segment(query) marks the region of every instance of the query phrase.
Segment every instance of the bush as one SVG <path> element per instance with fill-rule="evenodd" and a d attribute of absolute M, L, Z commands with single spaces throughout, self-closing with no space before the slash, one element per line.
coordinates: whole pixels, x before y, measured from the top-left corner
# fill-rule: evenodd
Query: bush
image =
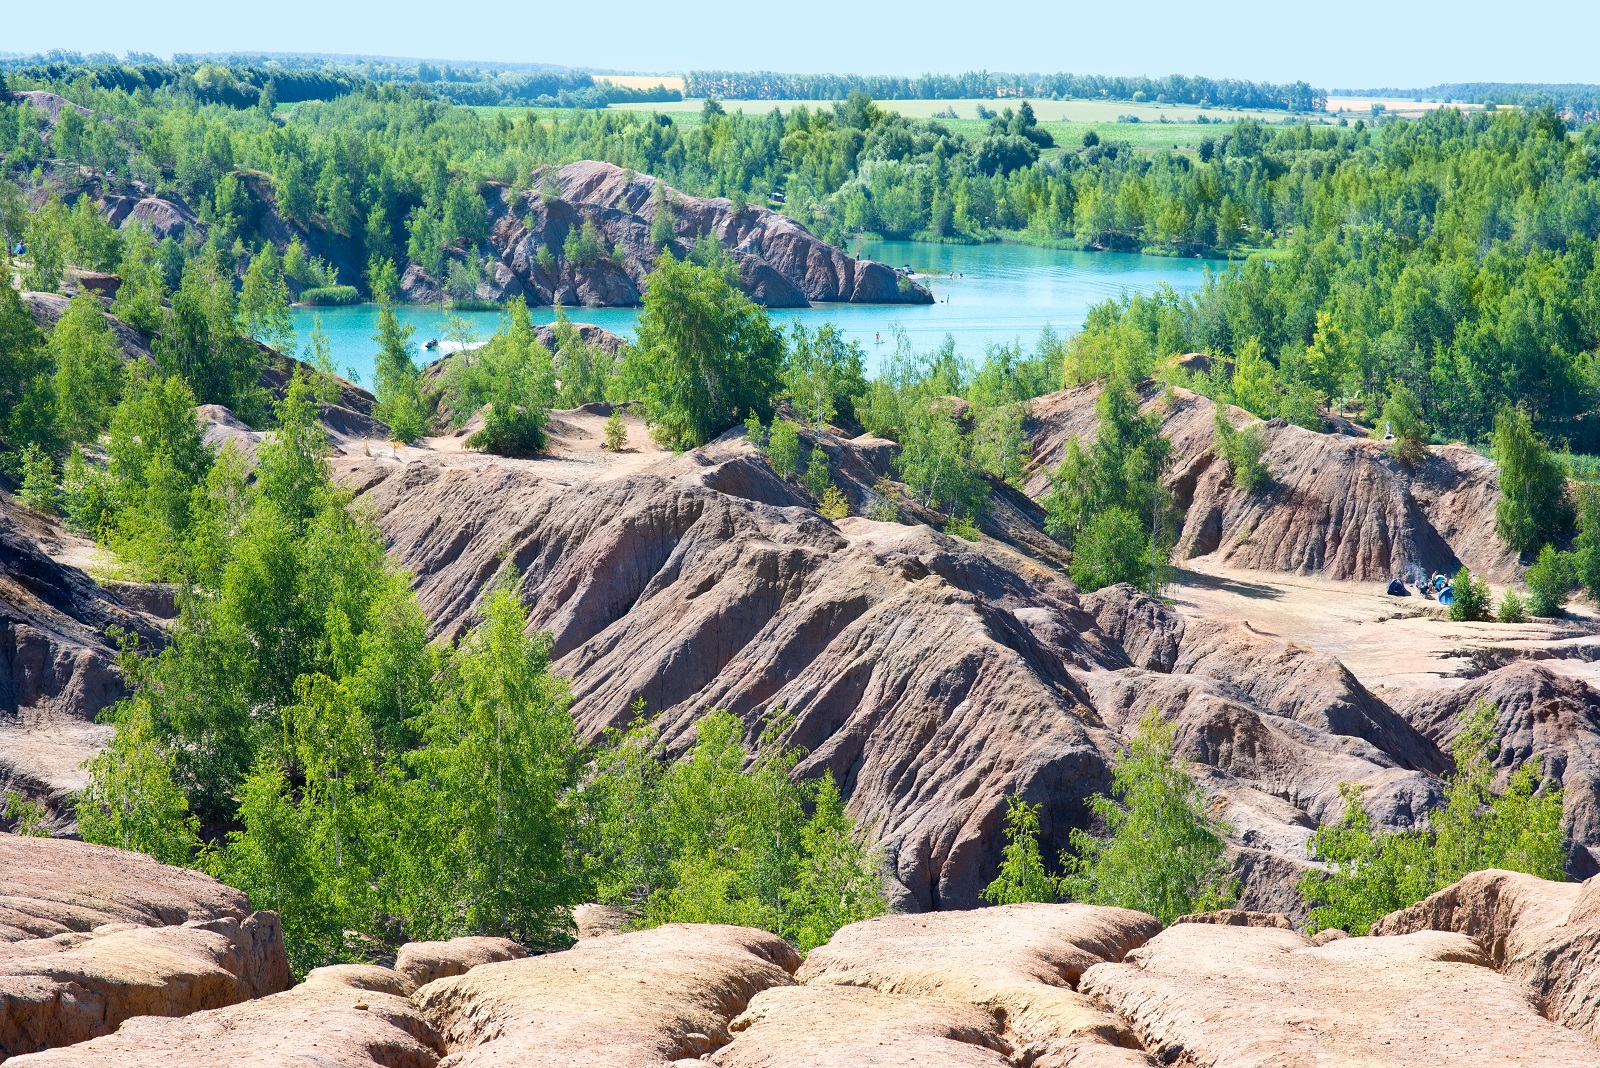
<path fill-rule="evenodd" d="M 1088 804 L 1107 830 L 1104 839 L 1076 829 L 1071 834 L 1072 857 L 1063 853 L 1062 892 L 1066 899 L 1143 911 L 1170 925 L 1179 915 L 1225 907 L 1233 897 L 1223 836 L 1228 830 L 1208 817 L 1206 794 L 1178 758 L 1175 748 L 1176 728 L 1152 710 L 1143 717 L 1127 751 L 1113 767 L 1112 797 L 1093 795 Z"/>
<path fill-rule="evenodd" d="M 625 448 L 628 444 L 628 432 L 622 418 L 621 408 L 614 408 L 607 420 L 604 429 L 604 446 L 608 451 L 617 452 Z"/>
<path fill-rule="evenodd" d="M 53 460 L 37 444 L 30 444 L 24 451 L 22 459 L 22 481 L 17 498 L 28 508 L 45 515 L 56 515 L 59 508 L 59 495 L 56 484 Z"/>
<path fill-rule="evenodd" d="M 1567 497 L 1564 471 L 1534 431 L 1526 410 L 1508 407 L 1501 410 L 1496 417 L 1493 438 L 1493 456 L 1497 465 L 1501 496 L 1496 505 L 1496 528 L 1503 541 L 1520 553 L 1532 552 L 1538 547 L 1565 535 L 1571 525 L 1572 511 Z"/>
<path fill-rule="evenodd" d="M 804 477 L 804 481 L 807 492 L 815 499 L 819 500 L 831 485 L 830 464 L 827 454 L 820 444 L 815 444 L 810 454 Z"/>
<path fill-rule="evenodd" d="M 1150 560 L 1150 539 L 1139 516 L 1124 508 L 1112 508 L 1096 515 L 1078 538 L 1070 570 L 1073 581 L 1085 592 L 1124 582 L 1140 585 L 1148 576 Z"/>
<path fill-rule="evenodd" d="M 850 513 L 850 508 L 848 500 L 843 493 L 836 485 L 830 484 L 825 491 L 818 509 L 820 515 L 831 520 L 838 520 L 848 517 Z"/>
<path fill-rule="evenodd" d="M 1261 458 L 1266 450 L 1265 436 L 1260 425 L 1253 425 L 1242 431 L 1235 428 L 1227 418 L 1223 406 L 1218 404 L 1215 421 L 1215 437 L 1219 451 L 1230 466 L 1234 484 L 1249 495 L 1270 480 L 1270 470 Z"/>
<path fill-rule="evenodd" d="M 327 286 L 302 289 L 299 298 L 299 303 L 310 306 L 337 306 L 358 304 L 362 302 L 362 296 L 354 286 L 344 285 Z"/>
<path fill-rule="evenodd" d="M 1452 582 L 1453 599 L 1448 608 L 1448 618 L 1455 622 L 1486 621 L 1491 617 L 1492 597 L 1486 582 L 1475 578 L 1466 567 L 1462 567 Z"/>
<path fill-rule="evenodd" d="M 1032 902 L 1052 903 L 1061 900 L 1060 879 L 1049 872 L 1045 866 L 1038 842 L 1039 830 L 1038 815 L 1039 805 L 1028 805 L 1019 795 L 1007 798 L 1006 833 L 1007 842 L 997 877 L 980 893 L 984 899 L 996 905 L 1005 905 Z"/>
<path fill-rule="evenodd" d="M 1501 601 L 1495 617 L 1496 621 L 1502 623 L 1522 623 L 1527 621 L 1527 607 L 1523 599 L 1512 590 L 1508 589 Z"/>
<path fill-rule="evenodd" d="M 1384 406 L 1379 425 L 1374 428 L 1374 435 L 1381 437 L 1385 431 L 1393 436 L 1388 446 L 1392 455 L 1404 462 L 1413 463 L 1428 455 L 1427 430 L 1422 421 L 1420 406 L 1411 390 L 1402 384 L 1395 383 Z"/>
<path fill-rule="evenodd" d="M 957 537 L 970 542 L 978 542 L 980 535 L 979 529 L 969 516 L 957 516 L 951 518 L 944 527 L 944 532 L 949 535 Z"/>
<path fill-rule="evenodd" d="M 768 437 L 766 450 L 769 462 L 775 472 L 781 477 L 787 478 L 797 470 L 799 462 L 799 439 L 796 425 L 786 420 L 774 419 Z"/>
<path fill-rule="evenodd" d="M 1526 570 L 1526 580 L 1529 590 L 1529 608 L 1533 615 L 1541 617 L 1557 617 L 1564 612 L 1568 594 L 1574 582 L 1574 570 L 1570 556 L 1546 545 L 1541 550 L 1535 563 Z"/>

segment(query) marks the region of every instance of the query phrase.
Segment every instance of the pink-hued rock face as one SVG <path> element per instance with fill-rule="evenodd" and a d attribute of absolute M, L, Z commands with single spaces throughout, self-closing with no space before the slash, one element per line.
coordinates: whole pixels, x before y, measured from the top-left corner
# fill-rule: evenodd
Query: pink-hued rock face
<path fill-rule="evenodd" d="M 199 873 L 165 866 L 139 854 L 74 842 L 0 834 L 0 1056 L 12 1056 L 79 1042 L 114 1030 L 133 1016 L 179 1016 L 248 1000 L 288 988 L 290 977 L 277 915 L 251 912 L 245 895 Z"/>
<path fill-rule="evenodd" d="M 737 212 L 729 199 L 688 196 L 657 180 L 607 163 L 582 161 L 546 171 L 559 194 L 525 193 L 515 197 L 507 187 L 491 184 L 487 195 L 492 219 L 491 245 L 496 259 L 495 275 L 479 288 L 480 299 L 497 299 L 514 291 L 526 294 L 530 303 L 576 306 L 636 305 L 662 250 L 651 237 L 652 226 L 664 198 L 672 220 L 671 252 L 682 260 L 701 236 L 714 236 L 738 266 L 740 288 L 757 303 L 776 308 L 806 307 L 810 302 L 891 303 L 932 303 L 931 293 L 883 264 L 856 259 L 810 234 L 801 224 L 767 209 L 750 207 Z M 603 257 L 592 263 L 568 263 L 563 251 L 569 231 L 580 228 L 589 221 L 607 249 L 620 250 L 618 262 Z M 408 299 L 438 300 L 439 282 L 408 270 L 409 283 L 402 283 Z M 550 251 L 541 265 L 540 250 Z"/>
<path fill-rule="evenodd" d="M 1478 943 L 1463 935 L 1427 931 L 1399 938 L 1345 938 L 1319 946 L 1291 930 L 1180 923 L 1157 936 L 1122 963 L 1098 965 L 1085 972 L 1079 990 L 1130 1023 L 1145 1049 L 1160 1062 L 1245 1068 L 1304 1064 L 1409 1066 L 1534 1064 L 1575 1068 L 1594 1064 L 1600 1049 L 1591 1039 L 1541 1017 L 1515 982 L 1495 973 Z"/>

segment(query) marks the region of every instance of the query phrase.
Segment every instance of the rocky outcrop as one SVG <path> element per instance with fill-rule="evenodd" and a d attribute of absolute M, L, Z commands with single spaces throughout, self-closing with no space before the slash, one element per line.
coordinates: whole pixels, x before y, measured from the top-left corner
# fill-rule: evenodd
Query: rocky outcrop
<path fill-rule="evenodd" d="M 479 295 L 485 300 L 522 291 L 531 303 L 603 306 L 636 304 L 661 251 L 650 235 L 660 202 L 658 187 L 672 219 L 672 252 L 680 259 L 687 256 L 698 238 L 712 235 L 730 252 L 739 271 L 741 288 L 756 302 L 775 308 L 805 307 L 809 302 L 932 303 L 931 293 L 882 264 L 856 259 L 814 237 L 799 223 L 763 208 L 736 210 L 729 199 L 689 197 L 654 178 L 605 163 L 581 161 L 535 176 L 535 185 L 549 176 L 557 195 L 515 194 L 504 186 L 490 185 L 491 242 L 498 264 Z M 590 221 L 604 244 L 604 254 L 587 263 L 568 263 L 563 253 L 567 234 Z M 407 293 L 437 294 L 438 283 L 418 270 Z M 509 278 L 499 274 L 499 267 L 509 268 Z M 541 264 L 541 249 L 550 253 Z"/>
<path fill-rule="evenodd" d="M 1582 679 L 1557 673 L 1544 663 L 1530 660 L 1516 662 L 1450 689 L 1416 691 L 1396 700 L 1399 712 L 1440 748 L 1448 749 L 1457 736 L 1469 710 L 1482 700 L 1496 707 L 1495 735 L 1498 743 L 1493 760 L 1503 780 L 1512 770 L 1536 759 L 1545 777 L 1561 785 L 1566 832 L 1573 847 L 1568 871 L 1582 879 L 1600 872 L 1600 692 Z"/>
<path fill-rule="evenodd" d="M 469 936 L 446 941 L 411 942 L 399 947 L 394 970 L 416 989 L 436 980 L 464 974 L 473 968 L 484 964 L 524 958 L 529 954 L 522 947 L 509 939 L 483 936 Z"/>
<path fill-rule="evenodd" d="M 1090 906 L 1034 904 L 914 916 L 889 916 L 844 927 L 828 945 L 814 949 L 796 976 L 801 986 L 774 988 L 758 995 L 730 1027 L 737 1037 L 713 1059 L 723 1066 L 910 1064 L 1149 1065 L 1125 1026 L 1074 989 L 1080 975 L 1095 964 L 1116 960 L 1157 933 L 1161 925 L 1141 913 Z"/>
<path fill-rule="evenodd" d="M 155 240 L 160 241 L 169 238 L 180 242 L 192 231 L 203 240 L 207 228 L 181 198 L 172 193 L 164 197 L 146 196 L 142 197 L 112 194 L 106 197 L 102 204 L 102 210 L 113 225 L 123 229 L 137 225 L 148 231 Z"/>
<path fill-rule="evenodd" d="M 20 506 L 14 499 L 0 491 L 0 791 L 11 789 L 45 803 L 51 828 L 65 832 L 74 826 L 69 797 L 86 783 L 80 765 L 103 745 L 110 728 L 95 722 L 96 714 L 126 694 L 116 662 L 116 647 L 107 630 L 116 626 L 148 643 L 161 642 L 160 621 L 95 582 L 83 570 L 55 559 L 67 550 L 66 539 L 52 523 Z"/>
<path fill-rule="evenodd" d="M 0 835 L 0 1059 L 82 1041 L 115 1030 L 124 1020 L 137 1016 L 180 1016 L 268 995 L 289 987 L 290 977 L 278 917 L 272 913 L 252 913 L 245 895 L 196 872 L 168 867 L 140 854 L 68 841 Z"/>
<path fill-rule="evenodd" d="M 1179 924 L 1159 934 L 1120 963 L 1098 964 L 1084 973 L 1078 990 L 1126 1020 L 1158 1063 L 1241 1068 L 1310 1064 L 1407 1066 L 1532 1064 L 1568 1066 L 1593 1065 L 1600 1050 L 1592 1040 L 1541 1016 L 1516 984 L 1495 972 L 1477 944 L 1468 936 L 1427 931 L 1401 937 L 1339 939 L 1318 947 L 1296 932 L 1274 928 Z"/>
<path fill-rule="evenodd" d="M 1149 386 L 1143 407 L 1161 413 L 1163 431 L 1174 443 L 1175 463 L 1168 483 L 1185 515 L 1177 550 L 1180 559 L 1204 556 L 1232 567 L 1318 575 L 1323 578 L 1385 581 L 1392 577 L 1456 572 L 1462 564 L 1499 582 L 1518 575 L 1517 557 L 1494 533 L 1493 507 L 1499 492 L 1493 462 L 1463 446 L 1438 446 L 1413 467 L 1390 457 L 1382 442 L 1314 432 L 1276 420 L 1263 425 L 1271 478 L 1266 487 L 1248 495 L 1233 485 L 1229 468 L 1213 451 L 1215 405 L 1207 398 L 1179 388 L 1168 394 Z M 1099 388 L 1090 384 L 1035 400 L 1034 470 L 1027 487 L 1034 496 L 1048 491 L 1048 477 L 1071 437 L 1092 438 L 1095 426 L 1093 403 Z M 1236 426 L 1253 420 L 1239 409 L 1229 409 Z"/>
<path fill-rule="evenodd" d="M 59 122 L 63 109 L 73 109 L 86 118 L 93 113 L 89 109 L 48 91 L 30 90 L 10 94 L 12 100 L 30 105 L 44 116 L 47 127 L 42 136 L 47 143 Z"/>
<path fill-rule="evenodd" d="M 312 970 L 305 982 L 283 993 L 174 1019 L 144 1016 L 128 1020 L 113 1034 L 7 1062 L 9 1068 L 214 1068 L 275 1068 L 290 1064 L 306 1064 L 329 1068 L 433 1068 L 445 1052 L 442 1041 L 410 998 L 411 988 L 394 972 L 386 968 L 347 965 Z"/>
<path fill-rule="evenodd" d="M 1520 983 L 1544 1017 L 1583 1033 L 1600 1042 L 1600 877 L 1581 884 L 1550 882 L 1519 873 L 1491 870 L 1476 872 L 1407 909 L 1390 914 L 1373 926 L 1374 936 L 1412 935 L 1422 931 L 1455 932 L 1473 938 L 1499 971 Z"/>
<path fill-rule="evenodd" d="M 709 925 L 672 924 L 650 930 L 584 941 L 568 951 L 478 967 L 462 976 L 435 981 L 417 992 L 414 999 L 451 1052 L 451 1068 L 512 1064 L 596 1064 L 663 1065 L 679 1059 L 693 1059 L 729 1042 L 729 1025 L 762 990 L 791 984 L 800 960 L 792 948 L 777 936 L 744 928 Z"/>

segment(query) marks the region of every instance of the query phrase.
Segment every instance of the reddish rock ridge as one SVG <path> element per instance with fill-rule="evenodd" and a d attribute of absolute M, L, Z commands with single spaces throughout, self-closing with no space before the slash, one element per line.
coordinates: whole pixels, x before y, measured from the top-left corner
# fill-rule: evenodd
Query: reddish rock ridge
<path fill-rule="evenodd" d="M 260 997 L 288 988 L 290 976 L 276 913 L 252 913 L 245 895 L 196 872 L 164 866 L 143 855 L 75 842 L 0 834 L 0 1059 L 82 1041 L 115 1030 L 124 1020 L 137 1016 L 179 1016 Z"/>
<path fill-rule="evenodd" d="M 492 225 L 490 241 L 496 261 L 478 293 L 481 299 L 499 300 L 521 294 L 534 304 L 617 306 L 637 304 L 661 251 L 650 235 L 658 205 L 654 199 L 658 186 L 669 202 L 674 236 L 671 249 L 680 260 L 688 255 L 699 236 L 713 236 L 730 252 L 739 270 L 741 287 L 754 301 L 775 308 L 805 307 L 811 302 L 932 303 L 929 291 L 880 263 L 857 259 L 815 237 L 799 223 L 761 207 L 736 211 L 731 200 L 688 196 L 656 179 L 606 163 L 582 161 L 534 174 L 535 185 L 548 176 L 557 185 L 558 195 L 518 194 L 496 183 L 487 187 Z M 590 221 L 609 248 L 621 250 L 620 263 L 605 258 L 588 265 L 568 263 L 562 253 L 568 232 Z M 401 284 L 408 300 L 439 300 L 439 282 L 412 264 Z M 547 248 L 556 259 L 540 264 L 540 250 Z"/>
<path fill-rule="evenodd" d="M 1519 981 L 1544 1017 L 1581 1032 L 1600 1043 L 1600 876 L 1581 884 L 1550 882 L 1519 873 L 1491 870 L 1474 873 L 1409 908 L 1390 914 L 1373 927 L 1374 936 L 1405 935 L 1428 930 L 1455 932 L 1472 937 L 1502 973 Z"/>
<path fill-rule="evenodd" d="M 1206 556 L 1237 568 L 1317 574 L 1325 578 L 1376 581 L 1437 571 L 1453 574 L 1463 564 L 1497 581 L 1508 581 L 1520 574 L 1516 557 L 1494 533 L 1494 506 L 1499 489 L 1492 461 L 1463 446 L 1438 446 L 1413 467 L 1390 457 L 1382 442 L 1311 431 L 1277 420 L 1262 424 L 1268 447 L 1263 459 L 1273 474 L 1267 487 L 1247 495 L 1233 485 L 1228 465 L 1213 452 L 1215 405 L 1210 399 L 1180 388 L 1167 395 L 1154 386 L 1145 388 L 1144 410 L 1160 412 L 1163 430 L 1175 445 L 1175 463 L 1168 483 L 1186 517 L 1178 543 L 1178 559 Z M 1027 485 L 1030 495 L 1047 493 L 1050 476 L 1071 437 L 1093 438 L 1098 386 L 1088 384 L 1035 400 L 1034 469 Z M 1230 408 L 1230 421 L 1239 426 L 1256 421 L 1241 410 Z"/>

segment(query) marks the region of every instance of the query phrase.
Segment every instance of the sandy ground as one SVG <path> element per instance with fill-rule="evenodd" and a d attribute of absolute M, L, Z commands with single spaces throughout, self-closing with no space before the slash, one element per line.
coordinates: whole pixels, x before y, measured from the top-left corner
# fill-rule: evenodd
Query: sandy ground
<path fill-rule="evenodd" d="M 606 417 L 579 409 L 551 411 L 547 428 L 550 438 L 546 453 L 520 462 L 532 465 L 538 475 L 564 486 L 607 481 L 625 477 L 673 454 L 651 440 L 643 417 L 624 410 L 623 422 L 628 434 L 627 445 L 615 453 L 603 448 Z M 466 440 L 478 426 L 474 422 L 461 430 L 427 438 L 409 446 L 370 438 L 340 441 L 334 463 L 336 470 L 346 470 L 370 457 L 380 463 L 424 463 L 455 467 L 474 467 L 504 462 L 501 458 L 466 448 Z"/>
<path fill-rule="evenodd" d="M 1324 581 L 1313 578 L 1229 569 L 1202 558 L 1190 561 L 1168 594 L 1179 611 L 1190 618 L 1221 618 L 1247 621 L 1253 629 L 1338 657 L 1366 685 L 1381 696 L 1384 690 L 1454 686 L 1482 671 L 1481 663 L 1492 657 L 1497 663 L 1528 655 L 1543 658 L 1551 669 L 1583 677 L 1600 685 L 1600 621 L 1582 605 L 1572 605 L 1568 617 L 1558 622 L 1517 624 L 1451 623 L 1440 605 L 1415 595 L 1403 598 L 1386 596 L 1378 584 Z"/>

